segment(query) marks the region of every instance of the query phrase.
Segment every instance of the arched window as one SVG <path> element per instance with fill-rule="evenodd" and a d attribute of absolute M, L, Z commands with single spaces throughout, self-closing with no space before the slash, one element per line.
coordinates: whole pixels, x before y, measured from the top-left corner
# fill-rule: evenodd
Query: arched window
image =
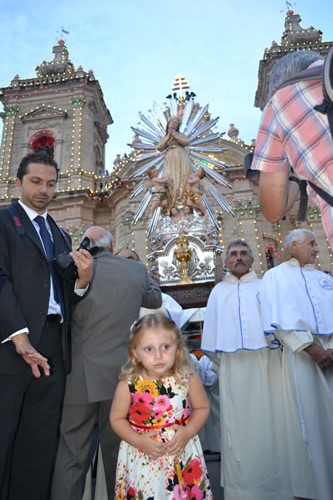
<path fill-rule="evenodd" d="M 45 150 L 54 157 L 55 143 L 55 138 L 54 133 L 48 130 L 44 130 L 34 134 L 30 141 L 30 149 L 33 153 L 33 151 L 41 150 Z"/>

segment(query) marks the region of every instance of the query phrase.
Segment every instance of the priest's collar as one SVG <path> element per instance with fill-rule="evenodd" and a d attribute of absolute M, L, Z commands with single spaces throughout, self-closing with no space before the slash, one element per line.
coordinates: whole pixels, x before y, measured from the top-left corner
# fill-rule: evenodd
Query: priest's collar
<path fill-rule="evenodd" d="M 300 266 L 300 264 L 299 262 L 296 258 L 292 257 L 291 259 L 286 262 L 289 264 L 295 266 L 302 267 L 303 269 L 310 270 L 315 270 L 315 264 L 311 263 L 305 264 L 304 266 Z"/>
<path fill-rule="evenodd" d="M 258 279 L 258 278 L 255 272 L 254 271 L 250 271 L 238 279 L 237 277 L 230 273 L 226 274 L 222 281 L 225 281 L 230 283 L 245 282 L 249 282 Z"/>

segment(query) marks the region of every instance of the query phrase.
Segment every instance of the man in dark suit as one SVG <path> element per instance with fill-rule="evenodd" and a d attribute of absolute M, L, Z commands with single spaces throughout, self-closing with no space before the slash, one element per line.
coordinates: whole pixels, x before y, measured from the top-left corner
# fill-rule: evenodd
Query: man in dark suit
<path fill-rule="evenodd" d="M 129 338 L 131 325 L 138 319 L 141 306 L 154 309 L 160 307 L 162 302 L 161 293 L 158 285 L 150 276 L 142 263 L 116 256 L 112 252 L 112 234 L 102 227 L 92 226 L 85 233 L 96 252 L 94 256 L 94 276 L 86 299 L 75 306 L 72 319 L 72 340 L 73 362 L 72 371 L 67 380 L 61 427 L 60 440 L 51 496 L 52 500 L 81 500 L 84 490 L 86 476 L 96 445 L 94 430 L 97 425 L 104 466 L 107 490 L 106 498 L 113 499 L 115 472 L 120 439 L 112 430 L 109 421 L 109 412 L 115 389 L 118 383 L 120 370 L 127 358 L 127 345 Z"/>
<path fill-rule="evenodd" d="M 0 430 L 0 500 L 49 500 L 49 491 L 57 448 L 60 416 L 63 397 L 66 370 L 69 366 L 70 355 L 68 347 L 69 337 L 69 309 L 72 298 L 84 295 L 92 276 L 92 256 L 85 250 L 70 252 L 71 246 L 70 238 L 61 230 L 47 213 L 47 208 L 54 195 L 58 176 L 58 167 L 52 157 L 44 152 L 34 152 L 22 159 L 17 174 L 16 185 L 20 191 L 20 200 L 0 211 Z M 53 258 L 61 253 L 69 253 L 76 265 L 78 279 L 71 279 L 56 270 Z"/>

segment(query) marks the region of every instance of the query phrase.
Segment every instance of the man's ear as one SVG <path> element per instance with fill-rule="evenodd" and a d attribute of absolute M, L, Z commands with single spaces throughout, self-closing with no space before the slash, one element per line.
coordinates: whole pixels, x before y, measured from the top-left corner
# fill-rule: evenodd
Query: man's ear
<path fill-rule="evenodd" d="M 298 242 L 299 241 L 295 240 L 291 242 L 290 247 L 291 253 L 294 257 L 295 251 L 297 251 L 298 247 Z"/>
<path fill-rule="evenodd" d="M 18 178 L 16 178 L 15 183 L 16 187 L 19 188 L 22 186 L 22 183 L 20 179 Z"/>

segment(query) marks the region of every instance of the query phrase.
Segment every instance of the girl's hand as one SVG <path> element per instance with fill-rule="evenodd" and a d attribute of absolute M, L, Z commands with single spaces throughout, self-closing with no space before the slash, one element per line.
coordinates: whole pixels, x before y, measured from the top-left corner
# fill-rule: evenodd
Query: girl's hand
<path fill-rule="evenodd" d="M 140 435 L 140 441 L 139 448 L 152 459 L 156 459 L 164 455 L 167 451 L 167 443 L 159 442 L 153 439 L 154 436 L 158 435 L 158 432 L 150 432 Z"/>
<path fill-rule="evenodd" d="M 175 432 L 173 437 L 167 445 L 167 450 L 168 454 L 173 455 L 179 456 L 183 451 L 191 436 L 189 434 L 186 427 L 176 424 L 171 427 Z"/>

